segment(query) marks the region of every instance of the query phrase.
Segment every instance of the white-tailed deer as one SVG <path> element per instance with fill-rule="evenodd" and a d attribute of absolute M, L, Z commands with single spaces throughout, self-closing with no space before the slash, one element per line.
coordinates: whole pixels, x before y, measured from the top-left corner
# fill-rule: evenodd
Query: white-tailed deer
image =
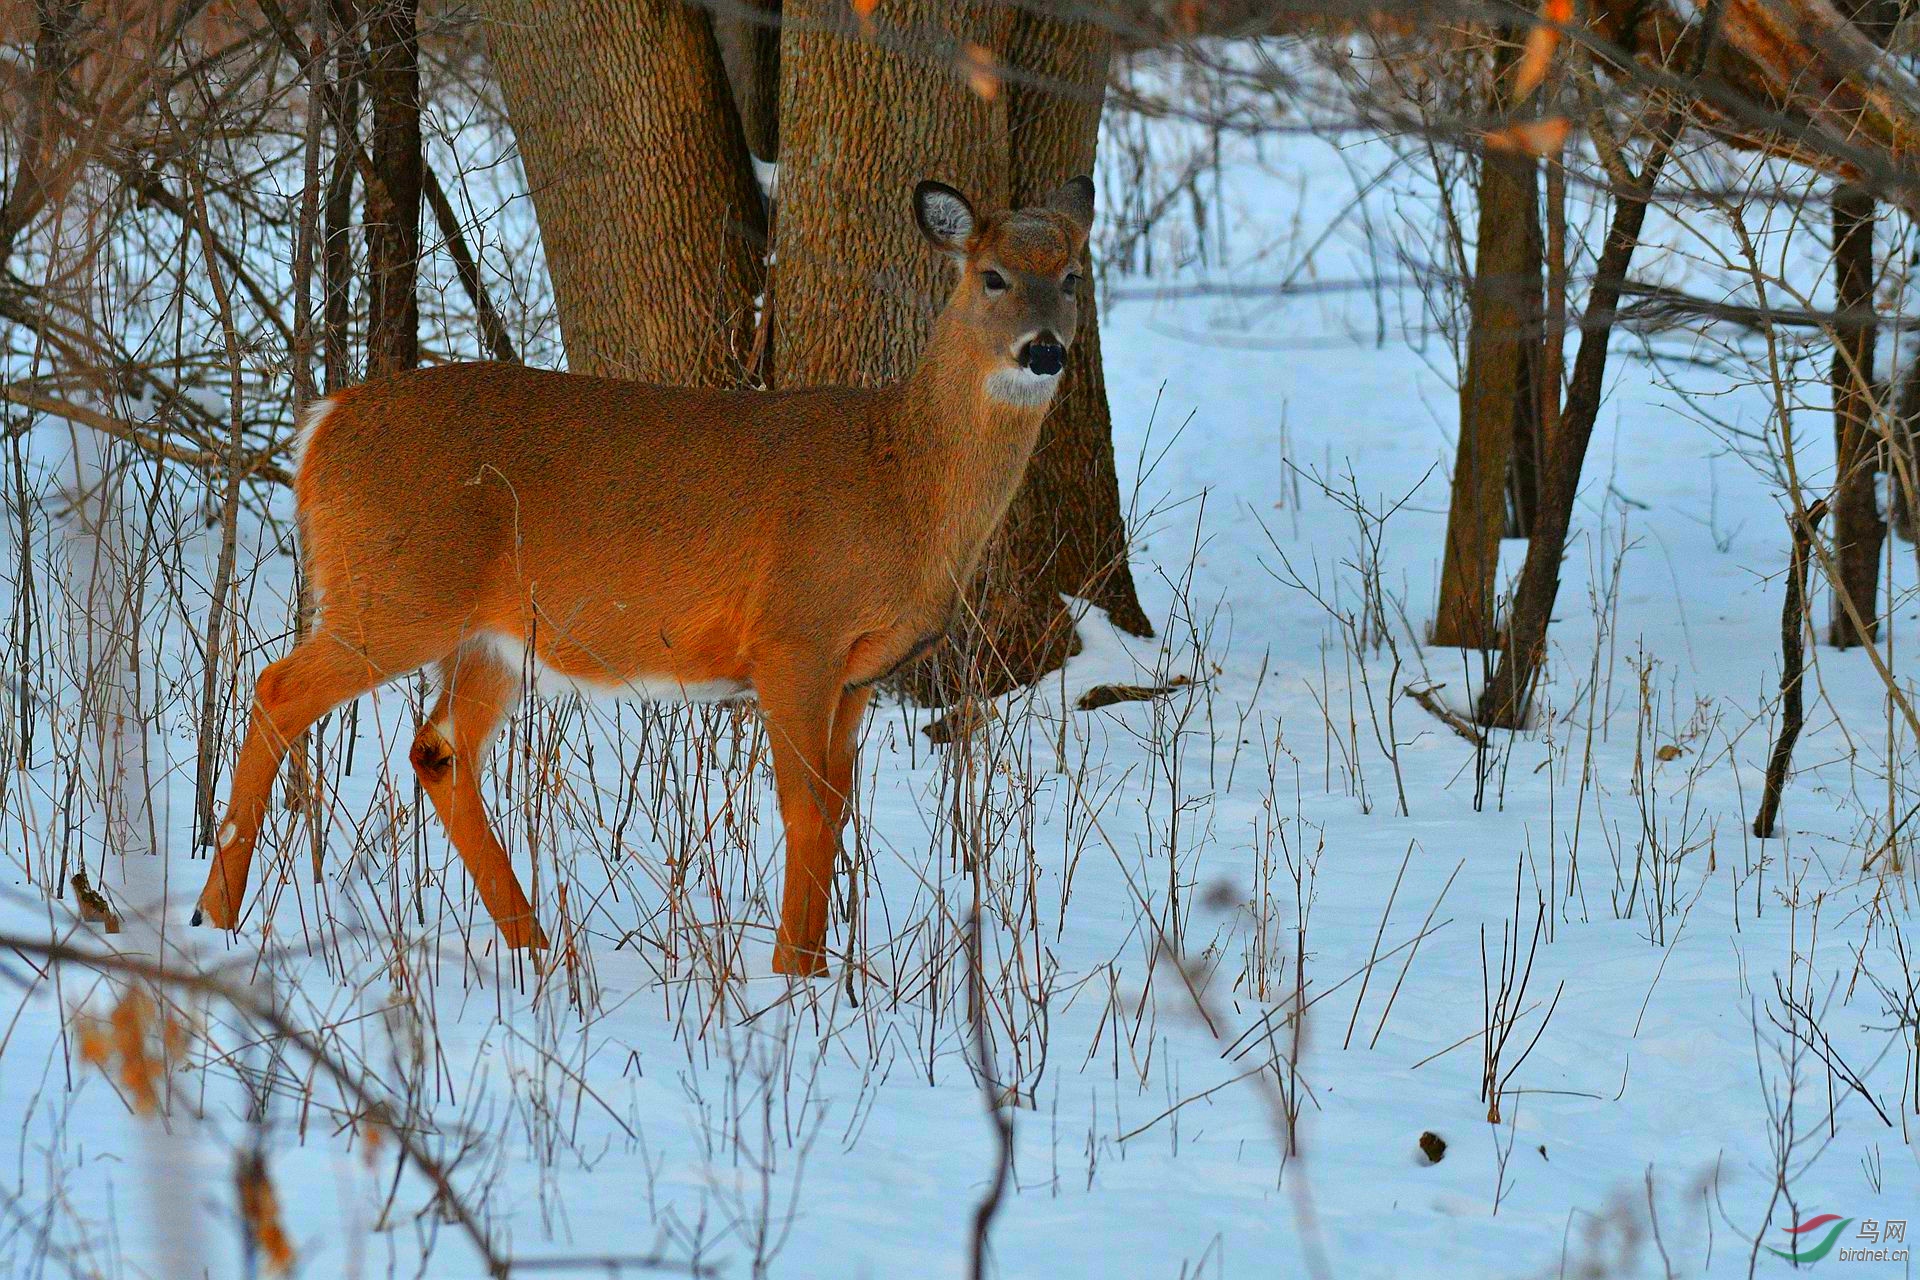
<path fill-rule="evenodd" d="M 657 698 L 758 696 L 771 743 L 788 856 L 773 968 L 788 975 L 823 972 L 831 884 L 854 771 L 857 731 L 874 685 L 940 639 L 1024 473 L 1076 327 L 1075 270 L 1093 218 L 1093 184 L 1084 176 L 1066 183 L 1041 207 L 978 217 L 959 191 L 928 181 L 914 190 L 914 214 L 926 239 L 961 265 L 960 278 L 911 377 L 887 388 L 732 392 L 635 384 L 489 362 L 394 375 L 317 401 L 305 419 L 295 485 L 303 548 L 319 611 L 312 634 L 261 673 L 213 865 L 193 921 L 235 928 L 274 778 L 289 743 L 331 708 L 427 664 L 437 664 L 442 693 L 411 747 L 411 762 L 509 947 L 545 945 L 533 911 L 485 812 L 477 780 L 486 745 L 518 699 L 528 649 L 541 668 L 585 686 Z"/>

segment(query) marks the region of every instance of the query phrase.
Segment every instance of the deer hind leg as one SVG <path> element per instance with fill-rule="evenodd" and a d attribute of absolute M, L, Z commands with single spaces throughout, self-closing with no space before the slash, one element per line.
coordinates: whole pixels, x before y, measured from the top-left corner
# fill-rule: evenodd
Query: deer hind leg
<path fill-rule="evenodd" d="M 534 910 L 512 868 L 510 857 L 493 831 L 479 788 L 479 768 L 491 739 L 518 700 L 521 676 L 491 653 L 468 645 L 441 663 L 442 692 L 426 722 L 419 729 L 410 752 L 411 763 L 508 948 L 544 948 L 548 941 L 536 922 Z"/>
<path fill-rule="evenodd" d="M 827 772 L 830 829 L 836 834 L 843 831 L 850 816 L 859 729 L 872 694 L 871 686 L 844 689 L 839 699 L 831 728 Z"/>
<path fill-rule="evenodd" d="M 849 739 L 844 770 L 836 769 L 836 714 L 843 700 L 840 664 L 823 669 L 788 666 L 770 671 L 756 682 L 774 753 L 775 775 L 787 845 L 782 905 L 773 959 L 775 972 L 809 977 L 826 972 L 825 939 L 839 835 L 852 764 Z"/>
<path fill-rule="evenodd" d="M 286 657 L 264 668 L 257 681 L 247 734 L 233 774 L 226 816 L 218 828 L 216 854 L 192 921 L 230 930 L 238 926 L 256 841 L 267 813 L 273 782 L 290 744 L 327 712 L 386 681 L 403 668 L 377 664 L 335 636 L 322 632 L 309 636 Z"/>

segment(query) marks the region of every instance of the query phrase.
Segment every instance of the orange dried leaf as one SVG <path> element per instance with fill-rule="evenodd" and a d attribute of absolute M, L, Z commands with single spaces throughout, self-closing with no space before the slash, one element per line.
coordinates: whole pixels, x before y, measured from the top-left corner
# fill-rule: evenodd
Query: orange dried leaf
<path fill-rule="evenodd" d="M 368 1119 L 361 1125 L 360 1134 L 362 1141 L 362 1157 L 364 1166 L 369 1170 L 374 1167 L 383 1143 L 383 1130 L 377 1122 Z"/>
<path fill-rule="evenodd" d="M 1558 152 L 1564 145 L 1571 129 L 1571 123 L 1566 117 L 1553 117 L 1544 119 L 1519 123 L 1485 134 L 1486 145 L 1494 149 L 1525 152 L 1537 156 L 1544 156 Z"/>
<path fill-rule="evenodd" d="M 270 1273 L 284 1275 L 292 1270 L 295 1254 L 282 1223 L 276 1194 L 266 1169 L 264 1158 L 257 1151 L 241 1157 L 236 1173 L 242 1218 Z"/>
<path fill-rule="evenodd" d="M 1516 100 L 1523 99 L 1543 82 L 1550 68 L 1552 56 L 1563 35 L 1556 24 L 1563 25 L 1573 20 L 1572 0 L 1544 0 L 1540 12 L 1540 23 L 1530 31 L 1514 74 L 1515 81 L 1513 95 Z"/>
<path fill-rule="evenodd" d="M 958 69 L 972 90 L 984 100 L 991 102 L 998 96 L 1001 81 L 997 68 L 997 60 L 992 51 L 976 43 L 969 42 L 963 45 L 957 60 Z"/>
<path fill-rule="evenodd" d="M 1560 33 L 1551 27 L 1535 26 L 1528 35 L 1522 55 L 1516 66 L 1513 93 L 1515 99 L 1520 99 L 1531 93 L 1545 78 L 1550 66 L 1553 52 L 1560 39 Z"/>
<path fill-rule="evenodd" d="M 97 1019 L 88 1017 L 78 1020 L 75 1028 L 80 1056 L 83 1062 L 105 1071 L 110 1063 L 112 1051 L 110 1038 L 102 1023 Z"/>
<path fill-rule="evenodd" d="M 878 7 L 879 0 L 850 0 L 852 10 L 863 22 L 871 18 Z"/>

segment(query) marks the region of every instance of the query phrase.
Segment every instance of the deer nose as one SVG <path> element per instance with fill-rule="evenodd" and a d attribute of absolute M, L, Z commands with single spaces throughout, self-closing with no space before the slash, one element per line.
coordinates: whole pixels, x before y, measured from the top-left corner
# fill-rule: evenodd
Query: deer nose
<path fill-rule="evenodd" d="M 1056 376 L 1064 369 L 1065 348 L 1052 333 L 1043 332 L 1024 345 L 1019 351 L 1018 363 L 1032 373 L 1041 376 Z"/>

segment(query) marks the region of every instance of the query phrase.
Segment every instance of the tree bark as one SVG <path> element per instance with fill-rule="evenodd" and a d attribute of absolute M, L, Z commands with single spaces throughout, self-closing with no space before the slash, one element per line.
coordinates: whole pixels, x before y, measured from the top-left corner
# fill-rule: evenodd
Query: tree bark
<path fill-rule="evenodd" d="M 930 335 L 934 318 L 954 285 L 953 266 L 926 246 L 909 212 L 914 183 L 929 177 L 961 189 L 982 211 L 1004 207 L 1009 197 L 1006 93 L 982 94 L 962 80 L 954 59 L 966 44 L 1003 51 L 1013 15 L 989 3 L 942 4 L 931 0 L 892 4 L 857 32 L 839 24 L 846 10 L 834 0 L 786 0 L 782 33 L 780 117 L 781 169 L 775 262 L 771 275 L 773 360 L 780 385 L 882 385 L 909 375 Z M 949 640 L 900 675 L 897 685 L 908 697 L 941 705 L 972 691 L 985 695 L 1009 685 L 987 645 L 979 620 L 1006 618 L 1020 628 L 1008 641 L 1063 662 L 1074 644 L 1073 626 L 1047 611 L 1037 592 L 1018 581 L 1007 564 L 987 573 Z"/>
<path fill-rule="evenodd" d="M 322 211 L 322 291 L 324 391 L 329 394 L 351 384 L 354 378 L 351 332 L 352 244 L 351 240 L 352 208 L 356 154 L 359 148 L 359 79 L 364 71 L 356 0 L 333 0 L 333 18 L 337 52 L 334 73 L 326 97 L 334 143 Z"/>
<path fill-rule="evenodd" d="M 781 0 L 742 0 L 738 5 L 715 10 L 712 20 L 730 91 L 741 121 L 745 142 L 753 156 L 768 163 L 777 159 Z"/>
<path fill-rule="evenodd" d="M 1512 388 L 1514 403 L 1509 419 L 1513 436 L 1507 471 L 1505 501 L 1505 537 L 1528 538 L 1537 519 L 1541 467 L 1544 462 L 1545 420 L 1544 405 L 1549 393 L 1557 405 L 1560 387 L 1546 388 L 1546 299 L 1542 281 L 1546 263 L 1538 182 L 1542 165 L 1531 160 L 1524 189 L 1526 204 L 1519 221 L 1524 256 L 1514 286 L 1522 316 L 1516 342 L 1519 348 L 1518 368 Z"/>
<path fill-rule="evenodd" d="M 1835 552 L 1841 579 L 1833 585 L 1828 642 L 1838 648 L 1874 643 L 1877 637 L 1876 605 L 1879 559 L 1887 528 L 1879 512 L 1876 485 L 1879 450 L 1874 428 L 1873 376 L 1877 330 L 1871 318 L 1875 269 L 1874 248 L 1875 201 L 1867 190 L 1843 183 L 1833 196 L 1834 258 L 1836 299 L 1835 344 L 1831 373 L 1837 467 L 1833 501 Z M 1864 634 L 1847 614 L 1847 598 L 1865 622 Z"/>
<path fill-rule="evenodd" d="M 773 279 L 775 364 L 781 385 L 884 384 L 910 372 L 953 283 L 951 268 L 925 249 L 908 213 L 908 194 L 917 179 L 933 177 L 962 189 L 983 209 L 1037 203 L 1068 178 L 1091 171 L 1112 38 L 1102 26 L 990 5 L 891 4 L 873 26 L 855 31 L 836 21 L 845 10 L 820 0 L 786 0 L 780 112 L 781 189 Z M 1079 333 L 1027 477 L 990 552 L 954 637 L 901 678 L 901 688 L 918 700 L 943 704 L 964 693 L 991 696 L 1057 669 L 1080 645 L 1061 593 L 1089 598 L 1130 633 L 1152 634 L 1132 584 L 1099 348 L 1097 309 L 1089 270 L 1083 272 Z M 956 62 L 969 44 L 1010 66 L 1009 75 L 970 85 Z"/>
<path fill-rule="evenodd" d="M 701 11 L 675 0 L 494 0 L 487 8 L 489 42 L 538 215 L 569 365 L 574 371 L 666 383 L 718 386 L 737 385 L 754 335 L 754 299 L 761 286 L 766 217 L 710 23 Z"/>
<path fill-rule="evenodd" d="M 1538 347 L 1541 287 L 1538 230 L 1537 162 L 1529 155 L 1488 146 L 1482 149 L 1474 274 L 1470 295 L 1467 361 L 1462 381 L 1459 429 L 1439 594 L 1431 642 L 1440 646 L 1491 649 L 1500 645 L 1495 612 L 1500 541 L 1507 528 L 1506 492 L 1516 439 L 1531 431 L 1537 395 L 1529 375 L 1539 361 L 1529 359 L 1529 349 Z M 1505 47 L 1494 68 L 1495 86 L 1504 83 L 1513 58 Z"/>
<path fill-rule="evenodd" d="M 985 560 L 973 603 L 954 640 L 909 674 L 907 690 L 924 702 L 948 702 L 961 691 L 992 696 L 1056 670 L 1081 647 L 1064 595 L 1089 600 L 1128 634 L 1151 636 L 1152 628 L 1139 604 L 1130 569 L 1125 519 L 1121 508 L 1099 338 L 1097 303 L 1090 249 L 1082 263 L 1078 329 L 1062 383 L 1045 421 L 1024 481 Z M 1113 37 L 1101 26 L 1019 10 L 1008 33 L 1007 60 L 1016 73 L 1007 93 L 1008 199 L 1013 208 L 1039 203 L 1064 182 L 1092 170 Z"/>
<path fill-rule="evenodd" d="M 780 139 L 781 167 L 775 261 L 770 274 L 773 358 L 779 386 L 883 385 L 910 374 L 953 282 L 953 267 L 925 245 L 911 216 L 911 191 L 919 179 L 934 178 L 962 190 L 981 210 L 1003 207 L 1008 191 L 1005 94 L 989 99 L 971 90 L 954 66 L 964 42 L 1001 50 L 1010 13 L 990 3 L 947 4 L 924 0 L 890 4 L 873 18 L 874 39 L 846 26 L 847 8 L 836 0 L 788 0 L 781 35 Z"/>
<path fill-rule="evenodd" d="M 422 179 L 417 18 L 417 0 L 372 0 L 364 10 L 369 52 L 363 79 L 371 106 L 370 154 L 377 181 L 368 183 L 365 194 L 368 265 L 368 373 L 372 378 L 414 367 L 418 362 L 418 305 L 416 288 Z"/>
<path fill-rule="evenodd" d="M 1140 605 L 1131 571 L 1112 440 L 1112 419 L 1104 379 L 1094 272 L 1090 248 L 1082 264 L 1078 331 L 1059 392 L 1048 415 L 1024 485 L 1009 513 L 1002 558 L 1046 594 L 1046 608 L 1058 610 L 1060 593 L 1087 599 L 1128 635 L 1151 636 L 1154 630 Z M 1014 20 L 1007 60 L 1020 72 L 1009 96 L 1010 199 L 1014 208 L 1039 203 L 1071 177 L 1092 173 L 1113 39 L 1106 26 L 1019 10 Z"/>
<path fill-rule="evenodd" d="M 1679 119 L 1670 115 L 1659 129 L 1636 183 L 1616 193 L 1612 219 L 1596 266 L 1562 419 L 1549 441 L 1541 506 L 1510 612 L 1506 649 L 1479 700 L 1477 722 L 1488 727 L 1523 728 L 1542 662 L 1578 485 L 1602 398 L 1608 347 L 1622 287 L 1640 236 L 1653 190 L 1679 129 Z"/>

